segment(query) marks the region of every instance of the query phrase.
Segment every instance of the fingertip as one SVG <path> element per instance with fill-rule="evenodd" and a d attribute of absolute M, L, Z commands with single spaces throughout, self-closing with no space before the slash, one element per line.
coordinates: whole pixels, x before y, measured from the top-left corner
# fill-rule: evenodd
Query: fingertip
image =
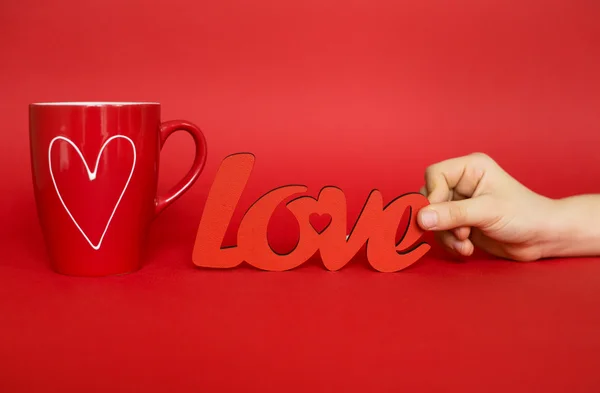
<path fill-rule="evenodd" d="M 425 230 L 430 230 L 435 228 L 439 220 L 438 212 L 430 208 L 426 207 L 419 211 L 417 217 L 417 221 L 420 227 Z"/>
<path fill-rule="evenodd" d="M 464 256 L 470 256 L 472 255 L 474 251 L 474 247 L 473 243 L 469 240 L 465 240 L 457 240 L 453 242 L 452 247 L 455 251 Z"/>
<path fill-rule="evenodd" d="M 438 188 L 434 188 L 428 195 L 428 199 L 431 204 L 434 204 L 448 201 L 448 193 L 443 190 L 439 187 Z"/>
<path fill-rule="evenodd" d="M 469 237 L 471 232 L 470 227 L 460 227 L 452 230 L 455 236 L 458 240 L 467 240 Z"/>
<path fill-rule="evenodd" d="M 453 257 L 451 258 L 458 261 L 463 261 L 464 255 L 459 252 L 460 247 L 457 248 L 456 244 L 458 241 L 454 236 L 451 231 L 438 231 L 440 232 L 435 232 L 434 236 L 438 242 L 449 255 Z"/>

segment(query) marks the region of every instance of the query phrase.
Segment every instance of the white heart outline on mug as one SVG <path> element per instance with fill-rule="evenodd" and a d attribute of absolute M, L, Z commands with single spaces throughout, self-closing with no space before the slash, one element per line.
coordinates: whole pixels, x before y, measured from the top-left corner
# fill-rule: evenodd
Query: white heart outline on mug
<path fill-rule="evenodd" d="M 60 201 L 70 218 L 83 236 L 94 250 L 99 250 L 116 211 L 127 189 L 135 169 L 136 161 L 136 148 L 134 143 L 128 136 L 117 134 L 107 139 L 101 147 L 96 159 L 94 170 L 90 171 L 89 167 L 82 153 L 75 143 L 68 138 L 63 136 L 57 136 L 52 139 L 48 148 L 48 158 L 49 170 L 55 190 Z M 103 232 L 97 244 L 93 244 L 85 232 L 71 213 L 64 201 L 56 183 L 52 168 L 51 154 L 53 145 L 57 140 L 62 140 L 70 144 L 76 151 L 84 165 L 87 172 L 88 178 L 91 182 L 96 179 L 99 162 L 101 155 L 108 144 L 112 141 L 119 138 L 125 139 L 131 144 L 133 153 L 133 162 L 129 176 L 107 222 Z"/>

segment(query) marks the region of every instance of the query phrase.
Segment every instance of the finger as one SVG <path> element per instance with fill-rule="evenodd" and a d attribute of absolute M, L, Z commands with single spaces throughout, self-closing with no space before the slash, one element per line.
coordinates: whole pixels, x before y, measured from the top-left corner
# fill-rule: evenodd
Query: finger
<path fill-rule="evenodd" d="M 460 228 L 455 228 L 451 230 L 451 231 L 457 239 L 461 240 L 465 240 L 469 237 L 470 231 L 470 227 L 458 227 Z M 451 191 L 450 194 L 451 194 L 448 200 L 448 202 L 455 200 L 462 200 L 467 198 L 461 194 L 456 192 L 457 191 Z"/>
<path fill-rule="evenodd" d="M 465 240 L 469 238 L 471 232 L 471 228 L 467 226 L 463 227 L 459 227 L 452 230 L 452 232 L 457 239 L 461 240 Z"/>
<path fill-rule="evenodd" d="M 479 248 L 489 253 L 498 257 L 507 259 L 511 259 L 501 246 L 500 243 L 486 236 L 479 230 L 473 229 L 471 236 L 471 242 Z"/>
<path fill-rule="evenodd" d="M 486 156 L 479 154 L 471 154 L 471 155 L 455 158 L 439 162 L 427 168 L 425 172 L 425 176 L 426 186 L 429 193 L 429 198 L 431 203 L 438 203 L 447 200 L 448 195 L 452 195 L 454 191 L 464 196 L 470 197 L 474 194 L 480 181 L 483 177 L 486 163 Z"/>
<path fill-rule="evenodd" d="M 436 240 L 442 247 L 448 253 L 459 258 L 460 254 L 454 250 L 453 245 L 456 240 L 451 232 L 445 231 L 441 231 L 436 233 L 435 231 L 434 236 Z"/>
<path fill-rule="evenodd" d="M 471 231 L 470 232 L 470 227 L 460 227 L 452 230 L 452 231 L 456 238 L 460 240 L 464 240 L 468 239 Z M 467 199 L 468 197 L 460 193 L 455 189 L 452 193 L 453 193 L 452 200 L 456 200 L 455 201 Z"/>
<path fill-rule="evenodd" d="M 474 250 L 474 246 L 470 240 L 460 240 L 455 237 L 451 232 L 445 231 L 440 232 L 436 233 L 436 237 L 441 244 L 446 248 L 454 253 L 458 254 L 462 256 L 471 256 Z"/>
<path fill-rule="evenodd" d="M 452 192 L 452 199 L 450 200 L 461 200 L 469 198 L 469 196 L 467 196 L 459 192 L 455 189 L 453 189 Z"/>
<path fill-rule="evenodd" d="M 452 230 L 452 232 L 458 240 L 465 240 L 469 238 L 470 232 L 470 227 L 460 227 Z M 456 189 L 450 189 L 449 192 L 450 196 L 447 201 L 455 200 L 455 201 L 467 199 L 469 197 L 462 194 Z M 422 190 L 423 195 L 427 196 L 426 190 L 427 191 L 426 187 L 424 187 L 420 190 Z"/>
<path fill-rule="evenodd" d="M 436 204 L 431 204 L 421 209 L 418 213 L 417 220 L 420 226 L 425 230 L 448 230 L 466 226 L 475 227 L 480 227 L 488 224 L 497 219 L 495 210 L 490 205 L 490 200 L 485 196 L 468 199 L 458 201 L 444 202 Z"/>
<path fill-rule="evenodd" d="M 452 230 L 455 237 L 460 240 L 465 240 L 469 238 L 470 232 L 470 227 L 459 227 L 461 228 L 456 228 Z M 452 197 L 448 200 L 462 200 L 468 198 L 454 190 L 452 193 Z M 428 196 L 427 187 L 423 185 L 419 192 L 423 195 L 427 197 Z"/>
<path fill-rule="evenodd" d="M 474 246 L 472 242 L 468 239 L 466 240 L 458 240 L 454 247 L 457 253 L 458 253 L 463 256 L 467 257 L 472 255 L 474 251 Z"/>

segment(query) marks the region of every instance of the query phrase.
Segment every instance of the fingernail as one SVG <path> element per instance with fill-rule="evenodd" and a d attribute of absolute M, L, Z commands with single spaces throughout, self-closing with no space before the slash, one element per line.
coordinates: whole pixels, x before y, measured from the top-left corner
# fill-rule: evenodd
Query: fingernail
<path fill-rule="evenodd" d="M 423 210 L 421 214 L 421 222 L 422 226 L 426 229 L 430 229 L 436 226 L 438 222 L 438 215 L 436 211 L 432 210 Z"/>
<path fill-rule="evenodd" d="M 465 253 L 464 252 L 463 247 L 464 249 L 463 242 L 457 240 L 453 242 L 453 246 L 454 250 L 461 254 Z"/>

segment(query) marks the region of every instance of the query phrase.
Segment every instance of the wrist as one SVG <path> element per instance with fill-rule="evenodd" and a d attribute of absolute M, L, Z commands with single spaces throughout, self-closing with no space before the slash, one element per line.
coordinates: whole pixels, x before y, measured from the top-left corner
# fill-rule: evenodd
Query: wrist
<path fill-rule="evenodd" d="M 600 195 L 582 195 L 578 196 L 551 200 L 549 206 L 547 217 L 544 221 L 545 225 L 541 242 L 542 258 L 559 257 L 568 257 L 600 255 Z"/>

